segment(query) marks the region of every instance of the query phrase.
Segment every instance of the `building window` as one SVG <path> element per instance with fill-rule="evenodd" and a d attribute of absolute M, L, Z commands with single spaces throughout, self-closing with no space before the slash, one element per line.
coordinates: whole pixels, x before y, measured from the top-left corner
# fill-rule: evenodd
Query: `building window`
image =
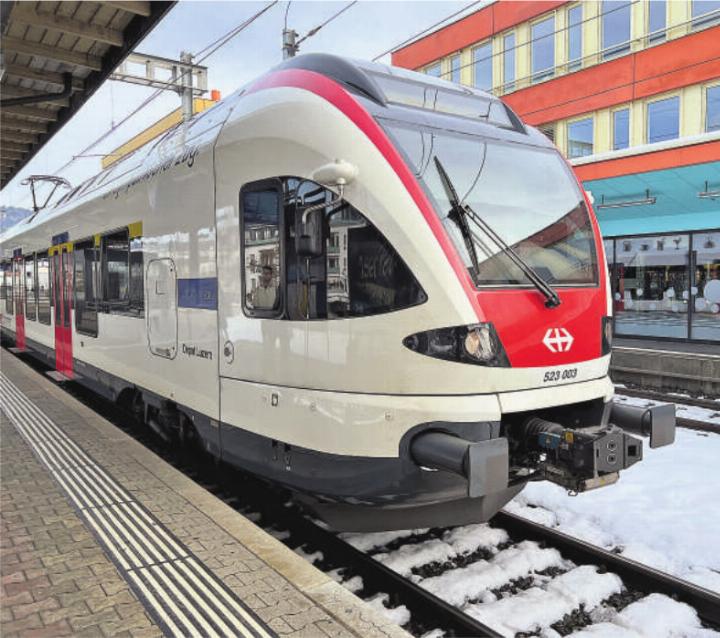
<path fill-rule="evenodd" d="M 503 89 L 505 92 L 514 90 L 515 74 L 515 33 L 511 33 L 504 36 L 503 41 Z"/>
<path fill-rule="evenodd" d="M 679 138 L 679 96 L 672 97 L 647 104 L 647 123 L 648 143 L 653 143 Z"/>
<path fill-rule="evenodd" d="M 477 47 L 473 51 L 474 83 L 475 87 L 487 91 L 491 91 L 493 85 L 492 76 L 492 46 L 490 42 Z"/>
<path fill-rule="evenodd" d="M 554 70 L 554 16 L 550 17 L 532 25 L 532 41 L 531 46 L 532 68 L 532 81 L 537 82 L 553 76 Z"/>
<path fill-rule="evenodd" d="M 603 58 L 606 59 L 630 52 L 630 40 L 631 2 L 618 2 L 614 0 L 602 0 L 602 40 Z"/>
<path fill-rule="evenodd" d="M 36 269 L 37 276 L 36 283 L 38 306 L 38 321 L 46 325 L 50 325 L 51 321 L 51 316 L 50 305 L 51 301 L 49 260 L 47 252 L 36 254 L 36 260 L 37 264 Z"/>
<path fill-rule="evenodd" d="M 461 80 L 461 57 L 458 53 L 450 58 L 450 81 L 460 84 Z"/>
<path fill-rule="evenodd" d="M 442 63 L 438 62 L 426 67 L 425 72 L 426 74 L 437 78 L 441 77 L 441 64 Z"/>
<path fill-rule="evenodd" d="M 708 87 L 706 91 L 706 132 L 720 130 L 720 84 L 712 87 Z"/>
<path fill-rule="evenodd" d="M 615 264 L 617 279 L 615 294 L 615 328 L 617 334 L 662 337 L 687 338 L 688 326 L 687 314 L 690 294 L 689 283 L 689 239 L 687 234 L 679 235 L 653 236 L 616 239 Z"/>
<path fill-rule="evenodd" d="M 582 5 L 578 5 L 569 9 L 567 14 L 568 32 L 568 70 L 571 71 L 581 68 L 582 64 Z"/>
<path fill-rule="evenodd" d="M 96 337 L 98 333 L 97 302 L 97 286 L 99 278 L 98 268 L 99 264 L 98 252 L 93 238 L 83 242 L 76 243 L 73 250 L 74 260 L 74 278 L 73 287 L 75 306 L 75 324 L 77 332 L 83 334 Z"/>
<path fill-rule="evenodd" d="M 692 29 L 704 28 L 720 22 L 720 0 L 692 0 Z"/>
<path fill-rule="evenodd" d="M 568 148 L 567 157 L 574 158 L 592 155 L 593 151 L 593 117 L 582 119 L 568 124 Z"/>
<path fill-rule="evenodd" d="M 24 282 L 25 290 L 25 315 L 27 319 L 35 321 L 37 316 L 37 305 L 35 283 L 35 262 L 33 254 L 24 258 L 25 266 Z"/>
<path fill-rule="evenodd" d="M 629 108 L 624 109 L 613 112 L 613 150 L 618 150 L 628 148 L 629 144 L 629 123 L 630 117 Z"/>
<path fill-rule="evenodd" d="M 666 40 L 666 4 L 665 0 L 651 0 L 648 4 L 648 43 L 651 44 L 662 42 Z"/>
<path fill-rule="evenodd" d="M 693 298 L 691 338 L 710 340 L 720 342 L 720 232 L 698 232 L 693 235 L 693 250 L 694 266 L 691 270 L 694 275 L 694 282 L 691 292 Z"/>

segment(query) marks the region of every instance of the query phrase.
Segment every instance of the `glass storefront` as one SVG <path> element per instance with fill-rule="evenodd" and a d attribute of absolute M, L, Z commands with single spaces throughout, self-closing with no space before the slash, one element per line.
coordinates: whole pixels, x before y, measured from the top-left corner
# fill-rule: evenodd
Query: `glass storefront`
<path fill-rule="evenodd" d="M 615 335 L 632 336 L 720 341 L 720 231 L 697 231 L 699 232 L 607 238 L 604 241 L 614 300 Z"/>

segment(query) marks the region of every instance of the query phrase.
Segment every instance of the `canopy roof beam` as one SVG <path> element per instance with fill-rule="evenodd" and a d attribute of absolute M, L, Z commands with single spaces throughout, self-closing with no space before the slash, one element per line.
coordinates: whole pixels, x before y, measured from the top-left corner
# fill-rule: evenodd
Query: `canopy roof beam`
<path fill-rule="evenodd" d="M 93 71 L 99 71 L 103 68 L 101 58 L 87 54 L 68 50 L 20 39 L 15 37 L 6 36 L 2 39 L 5 51 L 11 51 L 77 66 L 89 69 Z"/>
<path fill-rule="evenodd" d="M 120 31 L 82 22 L 57 14 L 35 11 L 33 4 L 20 2 L 15 7 L 12 17 L 17 22 L 33 26 L 40 26 L 56 32 L 69 34 L 119 47 L 124 43 L 123 35 Z"/>

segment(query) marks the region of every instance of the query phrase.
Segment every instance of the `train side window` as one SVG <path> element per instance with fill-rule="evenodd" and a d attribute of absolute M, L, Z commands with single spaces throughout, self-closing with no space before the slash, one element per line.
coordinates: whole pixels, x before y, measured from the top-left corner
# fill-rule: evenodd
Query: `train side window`
<path fill-rule="evenodd" d="M 247 184 L 241 189 L 240 198 L 243 273 L 242 274 L 242 290 L 244 309 L 249 316 L 262 317 L 278 317 L 282 311 L 281 214 L 283 195 L 281 182 L 275 178 Z"/>
<path fill-rule="evenodd" d="M 102 236 L 101 241 L 101 265 L 102 295 L 103 309 L 107 312 L 115 312 L 136 315 L 144 315 L 144 292 L 143 279 L 144 275 L 142 242 L 140 238 L 130 238 L 128 228 Z"/>
<path fill-rule="evenodd" d="M 12 267 L 10 261 L 4 261 L 2 264 L 2 296 L 5 300 L 5 312 L 9 314 L 13 314 L 13 301 L 12 278 Z"/>
<path fill-rule="evenodd" d="M 73 252 L 74 260 L 73 286 L 75 309 L 75 326 L 78 333 L 96 337 L 98 333 L 97 302 L 97 284 L 99 280 L 98 265 L 99 267 L 98 251 L 92 238 L 85 241 L 75 243 Z"/>
<path fill-rule="evenodd" d="M 16 316 L 22 316 L 24 313 L 24 305 L 23 294 L 24 288 L 23 284 L 24 272 L 24 267 L 23 262 L 19 259 L 13 259 L 12 263 L 13 273 L 13 280 L 12 285 L 15 298 L 14 301 L 14 308 Z"/>
<path fill-rule="evenodd" d="M 35 287 L 37 295 L 37 316 L 39 322 L 46 325 L 50 325 L 51 321 L 50 304 L 50 285 L 49 260 L 47 252 L 36 253 L 36 282 Z"/>
<path fill-rule="evenodd" d="M 25 315 L 27 319 L 35 321 L 37 316 L 37 304 L 35 282 L 35 260 L 33 254 L 24 257 L 24 282 L 25 304 Z"/>

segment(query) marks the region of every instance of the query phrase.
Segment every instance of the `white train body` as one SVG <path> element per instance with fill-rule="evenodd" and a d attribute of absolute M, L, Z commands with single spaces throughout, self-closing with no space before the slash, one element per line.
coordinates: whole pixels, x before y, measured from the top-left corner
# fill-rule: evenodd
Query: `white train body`
<path fill-rule="evenodd" d="M 475 134 L 507 146 L 557 153 L 546 139 L 502 110 L 499 123 L 370 98 L 357 79 L 407 78 L 425 90 L 458 91 L 452 85 L 374 65 L 359 66 L 328 56 L 301 56 L 89 180 L 57 205 L 10 229 L 1 238 L 6 278 L 1 306 L 3 334 L 22 348 L 44 355 L 53 367 L 115 400 L 142 407 L 145 418 L 167 432 L 185 431 L 191 422 L 206 449 L 231 463 L 287 485 L 314 502 L 312 506 L 338 528 L 378 528 L 487 519 L 524 485 L 523 473 L 513 473 L 505 442 L 504 477 L 491 476 L 472 498 L 462 475 L 415 464 L 409 446 L 413 434 L 434 427 L 471 441 L 506 440 L 506 420 L 564 406 L 584 406 L 594 424 L 605 423 L 613 387 L 608 377 L 609 349 L 603 346 L 603 318 L 611 315 L 604 257 L 595 219 L 589 214 L 593 280 L 581 285 L 557 285 L 562 305 L 548 309 L 540 292 L 529 284 L 470 288 L 466 268 L 440 222 L 419 203 L 424 193 L 408 167 L 406 147 L 398 149 L 381 118 Z M 357 176 L 344 187 L 345 213 L 325 214 L 322 254 L 314 261 L 298 253 L 300 193 L 318 169 L 339 159 L 351 163 Z M 480 365 L 425 356 L 408 337 L 444 327 L 474 325 L 492 322 L 510 362 L 503 365 Z M 66 355 L 57 354 L 62 299 L 50 298 L 49 324 L 37 320 L 48 287 L 43 284 L 44 252 L 65 253 L 69 269 L 53 288 L 71 296 Z M 252 301 L 261 282 L 267 264 L 278 308 L 263 310 Z M 243 213 L 253 206 L 272 223 L 243 229 Z M 461 95 L 489 110 L 502 103 L 479 92 L 465 90 Z M 275 224 L 264 208 L 279 187 L 282 204 Z M 414 281 L 396 295 L 386 284 L 408 274 Z M 338 189 L 330 185 L 318 196 L 328 201 Z M 21 271 L 10 290 L 10 270 Z M 32 259 L 29 278 L 21 259 Z M 18 282 L 36 278 L 26 291 Z M 80 311 L 77 298 L 88 293 Z"/>

